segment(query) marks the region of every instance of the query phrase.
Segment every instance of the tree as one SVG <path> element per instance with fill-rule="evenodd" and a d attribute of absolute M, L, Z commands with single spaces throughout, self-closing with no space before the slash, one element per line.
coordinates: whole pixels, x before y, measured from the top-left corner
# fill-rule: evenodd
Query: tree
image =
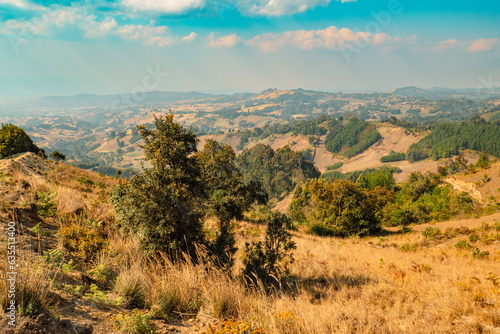
<path fill-rule="evenodd" d="M 112 192 L 111 201 L 114 206 L 118 223 L 125 232 L 134 234 L 140 238 L 143 248 L 148 251 L 166 251 L 173 257 L 179 257 L 183 251 L 196 259 L 196 245 L 205 243 L 202 222 L 203 213 L 201 199 L 204 195 L 204 189 L 201 179 L 200 169 L 194 154 L 197 150 L 197 140 L 195 134 L 174 121 L 174 117 L 171 113 L 164 116 L 155 117 L 155 128 L 150 130 L 143 126 L 137 127 L 145 145 L 140 145 L 145 154 L 145 160 L 151 162 L 151 168 L 142 167 L 142 174 L 136 174 L 127 181 L 122 181 Z"/>
<path fill-rule="evenodd" d="M 29 152 L 38 153 L 40 150 L 33 142 L 31 138 L 26 133 L 23 129 L 17 126 L 10 124 L 2 124 L 0 131 L 0 158 L 4 158 L 15 154 L 25 152 Z"/>
<path fill-rule="evenodd" d="M 297 184 L 311 178 L 318 178 L 321 174 L 313 163 L 303 158 L 302 153 L 290 149 L 290 147 L 286 146 L 275 151 L 269 145 L 258 144 L 250 149 L 246 149 L 237 157 L 238 167 L 243 174 L 245 182 L 254 181 L 261 182 L 267 193 L 272 197 L 278 197 L 284 195 L 293 190 Z"/>
<path fill-rule="evenodd" d="M 218 259 L 218 263 L 223 266 L 228 268 L 232 266 L 233 262 L 233 256 L 237 249 L 234 246 L 235 240 L 231 222 L 233 218 L 241 219 L 244 211 L 248 209 L 252 203 L 257 202 L 264 205 L 267 201 L 267 195 L 258 183 L 252 182 L 248 185 L 244 184 L 242 176 L 236 165 L 236 156 L 231 146 L 225 144 L 221 144 L 213 140 L 208 140 L 202 151 L 194 154 L 200 168 L 202 181 L 206 189 L 206 200 L 204 203 L 208 211 L 217 217 L 219 230 L 215 239 L 208 247 Z"/>
<path fill-rule="evenodd" d="M 66 159 L 66 156 L 63 154 L 57 151 L 53 151 L 53 152 L 49 154 L 49 157 L 55 160 L 56 161 L 61 161 Z"/>
<path fill-rule="evenodd" d="M 294 219 L 300 222 L 306 219 L 314 223 L 330 229 L 330 234 L 342 236 L 357 235 L 371 235 L 381 230 L 381 210 L 387 199 L 391 198 L 391 192 L 381 186 L 372 191 L 363 189 L 361 186 L 349 181 L 341 180 L 335 180 L 333 183 L 314 181 L 307 183 L 294 193 L 294 197 L 290 206 L 290 211 L 293 215 Z M 363 183 L 367 180 L 363 177 L 359 177 L 359 183 Z"/>
<path fill-rule="evenodd" d="M 258 280 L 267 285 L 275 283 L 279 283 L 279 280 L 286 271 L 286 267 L 281 264 L 285 258 L 290 259 L 290 263 L 293 262 L 293 257 L 292 250 L 296 248 L 295 244 L 291 239 L 291 234 L 288 227 L 291 226 L 291 221 L 286 215 L 279 213 L 274 213 L 269 218 L 267 222 L 267 228 L 264 242 L 260 241 L 250 244 L 246 243 L 246 247 L 245 252 L 246 256 L 243 261 L 245 267 L 243 273 L 248 281 L 254 283 Z"/>

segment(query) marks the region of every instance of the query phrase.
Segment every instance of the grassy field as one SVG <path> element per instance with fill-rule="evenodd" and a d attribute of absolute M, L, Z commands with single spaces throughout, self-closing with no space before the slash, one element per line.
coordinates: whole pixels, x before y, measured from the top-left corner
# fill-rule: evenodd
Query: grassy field
<path fill-rule="evenodd" d="M 381 236 L 362 238 L 334 238 L 311 236 L 299 230 L 292 233 L 297 246 L 293 262 L 288 261 L 289 273 L 280 289 L 269 292 L 262 287 L 249 288 L 241 277 L 244 244 L 262 237 L 267 227 L 252 220 L 235 222 L 238 250 L 233 272 L 229 274 L 217 270 L 208 262 L 195 264 L 188 261 L 175 264 L 159 253 L 154 259 L 143 256 L 138 241 L 120 235 L 113 226 L 112 209 L 107 200 L 107 191 L 117 180 L 65 165 L 44 162 L 29 154 L 13 160 L 4 160 L 0 166 L 2 189 L 9 189 L 1 194 L 2 245 L 5 244 L 7 222 L 14 219 L 23 234 L 18 236 L 20 251 L 18 261 L 20 275 L 17 283 L 20 313 L 17 333 L 36 333 L 43 327 L 51 333 L 80 333 L 146 333 L 150 330 L 164 333 L 499 333 L 500 324 L 500 214 L 414 226 L 409 229 L 392 228 Z M 5 275 L 7 262 L 2 261 L 0 284 L 2 311 L 8 301 Z M 68 243 L 76 235 L 84 235 L 73 250 Z M 0 326 L 6 326 L 6 314 L 1 314 Z M 29 203 L 37 203 L 38 213 L 31 207 Z M 214 223 L 208 218 L 207 229 Z M 7 250 L 2 246 L 2 258 Z"/>

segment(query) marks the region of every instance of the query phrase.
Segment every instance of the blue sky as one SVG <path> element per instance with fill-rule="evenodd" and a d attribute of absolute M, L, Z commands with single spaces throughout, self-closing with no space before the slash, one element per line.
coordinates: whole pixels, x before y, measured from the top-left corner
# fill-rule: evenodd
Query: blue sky
<path fill-rule="evenodd" d="M 261 91 L 267 88 L 300 88 L 333 91 L 383 91 L 403 86 L 469 88 L 500 85 L 500 2 L 496 0 L 487 1 L 371 0 L 125 0 L 118 1 L 100 0 L 75 1 L 55 0 L 0 0 L 0 96 L 7 97 L 58 95 L 85 93 L 108 94 L 161 90 L 219 92 Z"/>

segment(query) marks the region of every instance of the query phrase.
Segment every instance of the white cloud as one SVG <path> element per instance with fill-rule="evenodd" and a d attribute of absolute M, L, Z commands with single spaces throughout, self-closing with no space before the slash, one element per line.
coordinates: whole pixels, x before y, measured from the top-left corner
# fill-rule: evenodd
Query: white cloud
<path fill-rule="evenodd" d="M 143 41 L 145 45 L 150 45 L 165 46 L 173 44 L 176 42 L 176 38 L 175 38 L 170 35 L 168 27 L 162 26 L 155 27 L 151 25 L 147 26 L 141 25 L 125 25 L 116 29 L 114 33 L 124 39 L 131 40 L 136 40 Z"/>
<path fill-rule="evenodd" d="M 40 10 L 44 9 L 44 7 L 37 4 L 34 4 L 28 1 L 22 0 L 0 0 L 0 5 L 8 5 L 27 10 Z"/>
<path fill-rule="evenodd" d="M 98 37 L 105 36 L 116 30 L 118 24 L 114 18 L 107 18 L 100 22 L 93 20 L 88 23 L 85 30 L 86 30 L 85 37 L 88 38 L 94 38 Z"/>
<path fill-rule="evenodd" d="M 137 11 L 158 12 L 168 14 L 181 14 L 193 9 L 203 7 L 204 3 L 204 0 L 125 0 L 121 3 L 125 6 Z"/>
<path fill-rule="evenodd" d="M 488 51 L 492 49 L 493 45 L 494 45 L 500 41 L 500 39 L 496 38 L 487 39 L 481 38 L 476 40 L 472 41 L 472 43 L 467 49 L 468 52 L 472 52 L 472 53 Z"/>
<path fill-rule="evenodd" d="M 242 0 L 236 2 L 236 6 L 242 14 L 252 16 L 276 16 L 287 15 L 304 12 L 305 11 L 320 6 L 327 7 L 331 0 Z"/>
<path fill-rule="evenodd" d="M 265 52 L 274 52 L 284 47 L 292 47 L 304 50 L 320 48 L 334 50 L 340 50 L 352 47 L 364 47 L 368 45 L 378 45 L 394 43 L 398 43 L 402 40 L 397 37 L 393 37 L 385 33 L 372 34 L 368 32 L 358 32 L 345 28 L 338 29 L 334 26 L 321 30 L 313 30 L 307 31 L 303 30 L 295 31 L 289 31 L 277 34 L 273 33 L 269 33 L 258 35 L 247 41 L 247 45 L 253 46 Z"/>
<path fill-rule="evenodd" d="M 217 39 L 213 39 L 213 33 L 209 36 L 209 41 L 208 46 L 213 47 L 232 47 L 240 43 L 242 39 L 235 34 L 228 35 Z"/>
<path fill-rule="evenodd" d="M 80 8 L 72 7 L 65 7 L 61 9 L 48 10 L 42 15 L 26 21 L 18 20 L 8 20 L 4 24 L 0 24 L 0 34 L 14 36 L 18 36 L 18 39 L 23 42 L 42 36 L 48 37 L 52 36 L 57 38 L 57 34 L 61 31 L 70 30 L 75 28 L 83 33 L 84 38 L 90 39 L 101 38 L 105 38 L 111 36 L 117 36 L 125 40 L 129 40 L 141 42 L 145 45 L 167 46 L 177 42 L 182 38 L 172 36 L 167 26 L 155 26 L 153 21 L 148 25 L 136 25 L 132 24 L 120 26 L 114 18 L 108 16 L 99 21 L 95 15 L 88 15 L 85 11 Z M 194 39 L 197 35 L 193 33 L 185 37 L 185 40 Z"/>
<path fill-rule="evenodd" d="M 181 38 L 181 41 L 185 42 L 189 42 L 194 41 L 197 37 L 197 33 L 193 32 L 190 33 L 190 34 L 186 36 Z"/>
<path fill-rule="evenodd" d="M 464 43 L 455 39 L 452 39 L 448 40 L 439 42 L 437 46 L 435 48 L 436 51 L 443 51 L 449 49 L 458 47 L 462 45 Z"/>

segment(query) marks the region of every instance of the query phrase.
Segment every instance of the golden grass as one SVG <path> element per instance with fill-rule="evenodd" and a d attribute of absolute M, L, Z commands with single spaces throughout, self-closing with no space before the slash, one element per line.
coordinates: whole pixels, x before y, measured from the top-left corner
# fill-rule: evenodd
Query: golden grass
<path fill-rule="evenodd" d="M 185 263 L 173 264 L 168 261 L 149 262 L 140 255 L 139 243 L 116 235 L 111 240 L 109 257 L 121 260 L 126 265 L 117 265 L 119 272 L 116 286 L 138 281 L 144 286 L 146 308 L 157 318 L 168 319 L 197 317 L 210 324 L 230 318 L 248 324 L 252 330 L 261 329 L 263 333 L 458 333 L 490 332 L 494 327 L 500 327 L 500 315 L 498 307 L 500 300 L 500 277 L 499 254 L 493 246 L 480 246 L 491 250 L 489 259 L 473 259 L 470 253 L 456 248 L 454 244 L 464 236 L 458 237 L 444 243 L 410 252 L 404 252 L 399 249 L 400 245 L 422 243 L 423 236 L 419 233 L 378 238 L 350 239 L 323 238 L 297 233 L 294 237 L 298 247 L 295 253 L 296 261 L 290 265 L 289 286 L 279 293 L 271 294 L 248 289 L 240 278 L 227 275 L 206 265 Z"/>
<path fill-rule="evenodd" d="M 124 306 L 144 308 L 155 318 L 169 321 L 196 317 L 207 325 L 196 332 L 210 332 L 208 326 L 229 319 L 239 321 L 250 329 L 266 333 L 485 333 L 500 329 L 500 251 L 495 234 L 500 234 L 498 230 L 477 230 L 480 239 L 470 243 L 484 251 L 489 251 L 489 259 L 474 259 L 471 250 L 461 250 L 454 246 L 458 241 L 468 240 L 468 235 L 460 234 L 438 242 L 425 242 L 422 231 L 369 238 L 335 238 L 317 237 L 294 231 L 294 240 L 297 244 L 294 263 L 289 264 L 290 274 L 282 291 L 272 294 L 248 288 L 240 277 L 244 244 L 263 235 L 266 226 L 240 222 L 236 228 L 237 244 L 240 249 L 232 275 L 221 272 L 209 264 L 173 263 L 160 255 L 157 259 L 151 260 L 142 255 L 139 242 L 132 238 L 126 238 L 109 227 L 109 245 L 89 265 L 110 274 L 101 280 L 102 285 L 124 297 Z M 57 192 L 55 199 L 59 213 L 71 213 L 81 207 L 87 211 L 88 217 L 74 224 L 87 224 L 88 219 L 109 219 L 111 207 L 98 187 L 86 187 L 75 180 L 84 174 L 95 183 L 104 182 L 106 188 L 115 181 L 59 164 L 58 181 L 46 184 L 29 178 L 30 188 L 17 192 L 28 202 L 37 191 Z M 44 305 L 49 305 L 50 285 L 46 284 L 47 272 L 39 271 L 35 260 L 26 258 L 22 265 L 25 274 L 20 286 L 26 296 L 32 293 Z M 5 282 L 3 269 L 0 273 L 0 291 L 5 291 Z M 443 222 L 433 226 L 443 228 L 457 223 Z M 487 243 L 483 241 L 486 234 L 492 237 Z M 493 217 L 483 217 L 488 223 L 492 223 Z M 23 175 L 17 175 L 18 180 L 22 180 Z"/>

